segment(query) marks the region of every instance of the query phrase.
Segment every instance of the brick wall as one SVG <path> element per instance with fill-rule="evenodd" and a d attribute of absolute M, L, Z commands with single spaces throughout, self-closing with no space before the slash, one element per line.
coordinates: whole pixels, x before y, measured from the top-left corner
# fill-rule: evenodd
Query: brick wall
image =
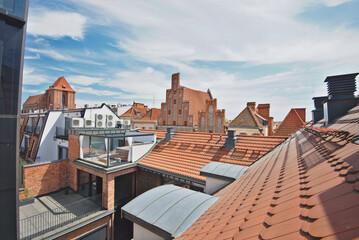
<path fill-rule="evenodd" d="M 64 160 L 56 162 L 43 164 L 28 165 L 24 166 L 24 185 L 25 189 L 28 189 L 29 193 L 27 194 L 34 196 L 38 196 L 50 193 L 61 189 L 66 187 L 65 179 L 67 179 L 67 171 L 66 171 L 68 164 L 68 160 Z"/>
<path fill-rule="evenodd" d="M 79 237 L 91 232 L 92 231 L 106 224 L 108 224 L 107 229 L 107 239 L 113 239 L 113 237 L 109 236 L 112 234 L 111 227 L 111 219 L 113 215 L 109 215 L 96 221 L 86 225 L 85 226 L 71 232 L 56 239 L 59 240 L 77 239 Z"/>
<path fill-rule="evenodd" d="M 161 185 L 161 179 L 160 175 L 148 172 L 149 171 L 144 171 L 139 169 L 138 172 L 136 194 L 137 196 L 153 188 Z"/>

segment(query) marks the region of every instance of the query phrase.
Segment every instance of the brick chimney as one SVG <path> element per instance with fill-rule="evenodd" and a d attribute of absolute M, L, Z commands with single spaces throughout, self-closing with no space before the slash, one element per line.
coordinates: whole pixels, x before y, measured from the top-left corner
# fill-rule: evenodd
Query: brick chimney
<path fill-rule="evenodd" d="M 256 111 L 256 102 L 247 102 L 247 107 L 249 107 L 254 111 Z"/>
<path fill-rule="evenodd" d="M 263 117 L 269 121 L 270 115 L 270 104 L 258 104 L 258 113 Z"/>
<path fill-rule="evenodd" d="M 273 117 L 269 117 L 268 122 L 268 136 L 272 136 L 273 134 Z"/>

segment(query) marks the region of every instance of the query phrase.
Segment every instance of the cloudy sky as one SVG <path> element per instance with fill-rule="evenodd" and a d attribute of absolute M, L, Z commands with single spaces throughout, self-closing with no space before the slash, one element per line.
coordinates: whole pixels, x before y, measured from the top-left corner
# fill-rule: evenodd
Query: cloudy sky
<path fill-rule="evenodd" d="M 87 104 L 144 102 L 151 107 L 159 107 L 165 96 L 165 89 L 170 87 L 171 73 L 181 72 L 181 84 L 188 87 L 205 91 L 209 88 L 218 100 L 219 108 L 226 108 L 226 119 L 233 119 L 244 107 L 247 101 L 271 104 L 271 114 L 277 121 L 282 120 L 292 107 L 307 107 L 307 119 L 311 119 L 312 97 L 326 95 L 326 86 L 323 82 L 327 75 L 359 72 L 359 0 L 226 0 L 156 0 L 133 1 L 115 0 L 54 0 L 50 1 L 30 0 L 25 56 L 22 102 L 29 96 L 43 93 L 59 76 L 64 76 L 77 92 L 76 103 L 79 108 Z"/>

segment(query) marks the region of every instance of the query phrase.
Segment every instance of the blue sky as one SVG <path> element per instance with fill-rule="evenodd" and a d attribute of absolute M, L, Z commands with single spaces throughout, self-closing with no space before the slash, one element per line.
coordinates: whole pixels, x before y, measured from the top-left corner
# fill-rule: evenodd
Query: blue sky
<path fill-rule="evenodd" d="M 43 93 L 58 77 L 64 76 L 76 91 L 76 103 L 79 108 L 86 104 L 143 102 L 151 107 L 159 107 L 165 96 L 165 89 L 170 87 L 171 74 L 179 71 L 181 75 L 181 84 L 188 87 L 205 91 L 209 88 L 218 101 L 218 108 L 226 108 L 226 119 L 233 119 L 245 106 L 248 101 L 271 104 L 271 114 L 276 122 L 282 120 L 291 108 L 307 108 L 307 120 L 311 120 L 312 97 L 326 95 L 326 86 L 323 82 L 326 76 L 359 71 L 359 1 L 341 0 L 270 0 L 264 1 L 254 0 L 228 1 L 200 0 L 125 1 L 119 0 L 56 0 L 50 1 L 30 0 L 25 56 L 22 102 L 29 96 Z"/>

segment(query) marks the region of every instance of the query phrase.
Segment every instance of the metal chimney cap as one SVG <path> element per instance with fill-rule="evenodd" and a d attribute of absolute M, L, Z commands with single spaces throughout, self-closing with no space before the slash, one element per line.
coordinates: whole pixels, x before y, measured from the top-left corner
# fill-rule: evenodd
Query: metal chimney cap
<path fill-rule="evenodd" d="M 356 77 L 359 73 L 359 72 L 357 73 L 345 74 L 341 75 L 337 75 L 329 76 L 326 78 L 324 82 L 328 82 L 337 80 L 342 79 L 355 79 Z"/>

